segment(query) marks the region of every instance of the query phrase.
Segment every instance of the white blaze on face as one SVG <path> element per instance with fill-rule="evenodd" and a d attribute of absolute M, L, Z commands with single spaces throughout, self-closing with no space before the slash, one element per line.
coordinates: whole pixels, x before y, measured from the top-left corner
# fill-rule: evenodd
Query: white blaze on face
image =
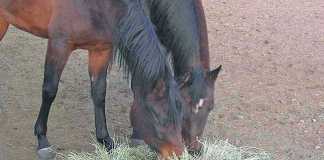
<path fill-rule="evenodd" d="M 203 107 L 204 102 L 205 100 L 204 99 L 200 99 L 198 103 L 197 103 L 195 107 L 194 112 L 196 115 L 198 113 L 200 108 Z"/>
<path fill-rule="evenodd" d="M 198 107 L 202 107 L 204 103 L 204 99 L 200 99 L 198 105 Z"/>

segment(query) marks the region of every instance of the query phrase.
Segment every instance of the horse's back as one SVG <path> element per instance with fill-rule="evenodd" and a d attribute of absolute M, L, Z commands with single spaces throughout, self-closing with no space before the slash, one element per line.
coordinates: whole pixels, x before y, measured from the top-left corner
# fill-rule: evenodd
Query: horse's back
<path fill-rule="evenodd" d="M 91 44 L 96 43 L 106 43 L 112 40 L 112 32 L 113 28 L 112 25 L 118 11 L 118 9 L 115 4 L 115 0 L 95 0 L 91 1 L 73 0 L 0 0 L 0 16 L 9 23 L 23 30 L 31 33 L 37 36 L 45 38 L 61 36 L 66 36 L 73 39 L 78 45 L 84 45 L 86 48 L 90 40 Z"/>
<path fill-rule="evenodd" d="M 48 37 L 48 24 L 49 24 L 52 13 L 53 6 L 53 0 L 45 0 L 47 1 L 41 0 L 0 0 L 0 16 L 5 19 L 8 23 L 13 25 L 21 29 L 41 37 Z"/>
<path fill-rule="evenodd" d="M 115 19 L 117 17 L 118 8 L 112 4 L 112 0 L 95 0 L 89 1 L 71 0 L 68 4 L 63 0 L 58 0 L 61 2 L 56 4 L 58 9 L 53 13 L 53 23 L 60 23 L 58 24 L 53 24 L 53 28 L 59 26 L 65 28 L 67 33 L 71 33 L 76 44 L 80 48 L 88 49 L 94 47 L 102 46 L 108 43 L 112 43 L 112 33 L 114 29 Z M 96 42 L 97 46 L 91 46 Z M 63 4 L 65 8 L 60 8 Z M 65 16 L 64 20 L 61 18 Z"/>

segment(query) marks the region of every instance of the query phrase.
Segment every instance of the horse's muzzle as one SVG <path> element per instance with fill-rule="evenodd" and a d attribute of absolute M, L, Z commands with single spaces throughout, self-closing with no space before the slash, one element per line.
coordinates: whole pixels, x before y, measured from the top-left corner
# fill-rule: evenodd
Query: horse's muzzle
<path fill-rule="evenodd" d="M 182 154 L 184 151 L 184 146 L 177 146 L 170 144 L 163 144 L 158 150 L 160 154 L 160 155 L 159 159 L 162 160 L 166 160 L 174 156 L 178 156 L 182 155 Z"/>
<path fill-rule="evenodd" d="M 191 141 L 187 142 L 186 143 L 187 148 L 189 153 L 192 155 L 196 155 L 196 156 L 201 154 L 201 153 L 203 149 L 203 144 L 196 139 L 196 140 Z"/>

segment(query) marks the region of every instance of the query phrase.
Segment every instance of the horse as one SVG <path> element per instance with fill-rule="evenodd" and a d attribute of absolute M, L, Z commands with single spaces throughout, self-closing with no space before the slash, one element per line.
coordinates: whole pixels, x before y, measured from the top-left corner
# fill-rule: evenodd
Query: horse
<path fill-rule="evenodd" d="M 131 77 L 132 89 L 137 100 L 140 111 L 133 120 L 142 123 L 134 130 L 140 130 L 145 136 L 144 141 L 164 157 L 168 157 L 173 154 L 180 155 L 184 149 L 182 141 L 181 127 L 183 116 L 183 111 L 181 94 L 172 69 L 169 62 L 167 49 L 161 43 L 155 31 L 155 27 L 150 18 L 146 16 L 144 7 L 141 0 L 68 0 L 24 0 L 20 1 L 12 0 L 0 0 L 0 42 L 3 38 L 10 24 L 24 31 L 31 33 L 36 36 L 48 39 L 47 49 L 44 70 L 44 79 L 42 89 L 42 101 L 39 113 L 34 128 L 34 133 L 38 141 L 37 151 L 39 159 L 51 159 L 56 156 L 51 150 L 51 146 L 47 138 L 47 123 L 51 105 L 56 96 L 62 72 L 72 52 L 77 49 L 84 49 L 88 51 L 88 67 L 91 84 L 91 95 L 94 106 L 95 116 L 96 137 L 97 141 L 105 146 L 108 151 L 114 148 L 114 143 L 107 129 L 105 110 L 106 80 L 111 63 L 115 58 Z"/>
<path fill-rule="evenodd" d="M 184 99 L 184 117 L 182 125 L 182 137 L 190 153 L 197 154 L 201 150 L 202 144 L 198 142 L 204 131 L 209 113 L 214 109 L 214 100 L 215 82 L 222 67 L 221 65 L 214 70 L 210 70 L 210 67 L 207 28 L 205 16 L 201 0 L 141 0 L 145 7 L 146 14 L 151 18 L 151 20 L 155 25 L 158 36 L 162 43 L 172 54 L 175 73 L 177 79 L 181 87 L 181 94 Z M 132 140 L 135 144 L 142 144 L 143 135 L 135 129 L 133 129 Z M 131 120 L 135 118 L 137 105 L 136 99 L 135 98 L 130 117 L 131 117 Z"/>

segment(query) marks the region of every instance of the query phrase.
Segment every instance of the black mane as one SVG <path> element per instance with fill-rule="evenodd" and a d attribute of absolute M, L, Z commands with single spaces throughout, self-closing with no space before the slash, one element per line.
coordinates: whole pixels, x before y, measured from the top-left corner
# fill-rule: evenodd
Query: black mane
<path fill-rule="evenodd" d="M 181 111 L 179 111 L 180 103 L 180 98 L 178 94 L 177 86 L 174 81 L 172 70 L 168 64 L 167 51 L 160 42 L 156 33 L 153 25 L 148 16 L 144 13 L 144 9 L 139 0 L 125 2 L 128 9 L 126 14 L 122 16 L 117 25 L 117 29 L 114 34 L 114 42 L 116 47 L 115 50 L 115 56 L 120 64 L 127 72 L 127 74 L 131 74 L 132 78 L 132 83 L 141 88 L 142 92 L 148 92 L 152 90 L 157 81 L 162 79 L 167 86 L 167 93 L 169 102 L 168 109 L 169 114 L 168 119 L 176 123 L 180 118 Z"/>
<path fill-rule="evenodd" d="M 115 57 L 117 57 L 118 63 L 129 73 L 133 76 L 135 76 L 138 78 L 142 77 L 145 82 L 156 81 L 160 78 L 164 76 L 166 65 L 166 50 L 160 43 L 152 24 L 148 18 L 144 15 L 142 7 L 139 3 L 133 2 L 127 2 L 130 4 L 127 4 L 128 10 L 126 14 L 120 19 L 117 25 L 117 29 L 115 33 L 116 37 L 115 41 L 116 45 L 115 53 Z"/>

